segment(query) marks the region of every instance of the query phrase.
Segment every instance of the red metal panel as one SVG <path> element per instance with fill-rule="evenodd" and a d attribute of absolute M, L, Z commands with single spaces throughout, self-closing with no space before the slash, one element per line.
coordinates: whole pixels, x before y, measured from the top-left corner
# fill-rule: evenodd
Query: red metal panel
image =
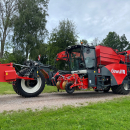
<path fill-rule="evenodd" d="M 98 65 L 102 64 L 100 65 L 106 65 L 115 63 L 119 63 L 119 61 L 115 59 L 112 59 L 104 57 L 97 57 L 97 59 Z"/>
<path fill-rule="evenodd" d="M 124 64 L 112 64 L 105 66 L 112 74 L 115 78 L 117 82 L 118 85 L 122 84 L 122 83 L 124 79 L 127 75 L 127 66 Z"/>
<path fill-rule="evenodd" d="M 127 62 L 127 60 L 124 55 L 119 55 L 121 60 L 121 61 L 126 62 Z"/>
<path fill-rule="evenodd" d="M 13 68 L 13 63 L 8 63 L 6 64 L 0 64 L 0 82 L 7 82 L 16 81 L 16 79 L 32 80 L 34 80 L 34 78 L 24 77 L 18 76 L 16 72 L 14 66 Z"/>
<path fill-rule="evenodd" d="M 126 51 L 128 53 L 126 54 L 130 54 L 130 50 Z"/>
<path fill-rule="evenodd" d="M 16 79 L 16 71 L 14 70 L 9 70 L 4 72 L 5 80 L 8 81 L 15 81 Z"/>
<path fill-rule="evenodd" d="M 106 65 L 114 63 L 119 63 L 121 59 L 119 55 L 119 54 L 116 53 L 112 48 L 104 46 L 99 45 L 98 47 L 97 45 L 95 50 L 96 50 L 97 64 L 98 65 Z"/>
<path fill-rule="evenodd" d="M 63 51 L 59 53 L 58 52 L 56 60 L 58 61 L 61 60 L 67 60 L 68 59 L 67 56 L 66 51 Z"/>
<path fill-rule="evenodd" d="M 8 79 L 9 78 L 11 79 L 11 75 L 13 80 L 14 80 L 14 75 L 16 75 L 16 71 L 15 71 L 15 68 L 14 68 L 12 63 L 8 63 L 8 64 L 0 64 L 0 82 L 7 82 L 6 78 Z M 6 75 L 6 72 L 9 72 L 10 71 L 9 76 L 8 75 Z M 5 71 L 7 71 L 5 72 Z M 13 75 L 12 74 L 13 74 Z M 7 77 L 6 76 L 7 76 Z M 16 79 L 15 79 L 16 80 Z"/>

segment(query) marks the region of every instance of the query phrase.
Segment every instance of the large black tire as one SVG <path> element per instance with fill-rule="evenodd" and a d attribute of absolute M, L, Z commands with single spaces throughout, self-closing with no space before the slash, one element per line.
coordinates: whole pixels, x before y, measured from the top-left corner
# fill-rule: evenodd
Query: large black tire
<path fill-rule="evenodd" d="M 96 89 L 93 91 L 97 92 L 100 91 Z"/>
<path fill-rule="evenodd" d="M 70 86 L 73 84 L 70 82 L 66 84 L 65 89 L 67 93 L 71 94 L 75 91 L 75 87 L 70 88 Z"/>
<path fill-rule="evenodd" d="M 15 92 L 19 95 L 20 95 L 20 94 L 17 89 L 16 82 L 15 80 L 13 83 L 13 88 Z"/>
<path fill-rule="evenodd" d="M 118 94 L 122 94 L 127 95 L 129 92 L 129 87 L 128 83 L 124 83 L 118 86 L 113 86 L 111 87 L 113 92 L 113 93 Z"/>
<path fill-rule="evenodd" d="M 110 88 L 110 86 L 108 86 L 108 87 L 104 89 L 104 93 L 105 93 L 109 92 Z"/>
<path fill-rule="evenodd" d="M 17 73 L 19 76 L 24 76 L 28 71 L 28 69 L 26 68 L 24 69 L 23 69 Z M 17 89 L 18 87 L 16 85 L 16 81 L 13 81 L 13 88 L 15 92 L 19 95 L 20 95 L 19 91 Z"/>
<path fill-rule="evenodd" d="M 45 79 L 42 73 L 40 71 L 38 75 L 40 76 L 36 79 L 38 80 L 31 80 L 17 79 L 14 85 L 13 86 L 15 92 L 20 95 L 24 97 L 33 97 L 37 96 L 44 90 L 45 84 Z M 21 71 L 20 71 L 19 75 L 21 76 L 21 74 L 24 74 L 29 70 L 25 69 Z"/>
<path fill-rule="evenodd" d="M 118 90 L 117 92 L 118 85 L 114 86 L 111 86 L 112 92 L 115 94 L 119 94 Z"/>

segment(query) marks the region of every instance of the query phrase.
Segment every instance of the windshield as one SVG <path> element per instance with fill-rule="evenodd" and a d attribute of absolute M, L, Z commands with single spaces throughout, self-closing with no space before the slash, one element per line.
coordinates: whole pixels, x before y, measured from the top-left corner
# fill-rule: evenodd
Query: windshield
<path fill-rule="evenodd" d="M 84 56 L 84 57 L 86 68 L 90 68 L 94 67 L 95 63 L 95 53 L 94 49 L 89 48 L 85 47 L 84 48 L 83 52 Z"/>
<path fill-rule="evenodd" d="M 69 51 L 69 52 L 70 66 L 72 71 L 77 70 L 81 70 L 85 69 L 84 61 L 83 58 L 83 54 L 81 50 L 81 48 L 76 48 Z"/>

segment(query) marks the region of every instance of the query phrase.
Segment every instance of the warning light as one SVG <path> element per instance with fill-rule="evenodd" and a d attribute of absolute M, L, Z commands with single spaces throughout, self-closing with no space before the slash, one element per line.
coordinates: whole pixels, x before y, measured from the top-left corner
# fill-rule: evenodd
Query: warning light
<path fill-rule="evenodd" d="M 83 44 L 83 42 L 80 43 Z"/>

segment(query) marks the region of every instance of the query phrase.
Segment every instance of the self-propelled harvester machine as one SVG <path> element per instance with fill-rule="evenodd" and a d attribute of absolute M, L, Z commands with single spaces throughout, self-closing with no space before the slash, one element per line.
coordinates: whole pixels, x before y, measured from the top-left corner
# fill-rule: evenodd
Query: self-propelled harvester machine
<path fill-rule="evenodd" d="M 19 95 L 26 97 L 31 97 L 38 96 L 43 90 L 45 86 L 45 82 L 50 85 L 57 86 L 58 91 L 60 89 L 66 90 L 66 92 L 70 94 L 74 92 L 74 90 L 78 90 L 92 88 L 96 91 L 101 91 L 108 92 L 110 88 L 111 88 L 114 93 L 121 94 L 128 94 L 130 89 L 130 49 L 129 51 L 119 52 L 118 54 L 117 50 L 112 49 L 112 48 L 99 45 L 95 47 L 81 44 L 82 45 L 76 45 L 67 47 L 66 50 L 57 54 L 56 60 L 64 60 L 68 62 L 69 67 L 69 71 L 64 70 L 60 70 L 50 71 L 54 69 L 50 66 L 46 66 L 44 65 L 38 61 L 29 61 L 24 65 L 15 64 L 11 63 L 5 64 L 0 64 L 0 82 L 12 82 L 14 91 Z M 21 66 L 21 70 L 16 73 L 15 67 L 18 65 Z"/>
<path fill-rule="evenodd" d="M 59 89 L 63 89 L 67 90 L 65 91 L 70 94 L 74 92 L 74 90 L 87 89 L 91 87 L 96 91 L 101 91 L 108 92 L 111 88 L 114 93 L 121 94 L 128 94 L 130 89 L 130 49 L 129 51 L 119 52 L 118 54 L 117 50 L 112 49 L 112 48 L 100 45 L 99 45 L 95 47 L 81 44 L 82 45 L 76 45 L 67 47 L 66 49 L 67 50 L 57 54 L 57 60 L 66 60 L 68 63 L 70 67 L 70 71 L 58 71 L 53 78 L 53 83 L 56 84 L 57 88 Z"/>

